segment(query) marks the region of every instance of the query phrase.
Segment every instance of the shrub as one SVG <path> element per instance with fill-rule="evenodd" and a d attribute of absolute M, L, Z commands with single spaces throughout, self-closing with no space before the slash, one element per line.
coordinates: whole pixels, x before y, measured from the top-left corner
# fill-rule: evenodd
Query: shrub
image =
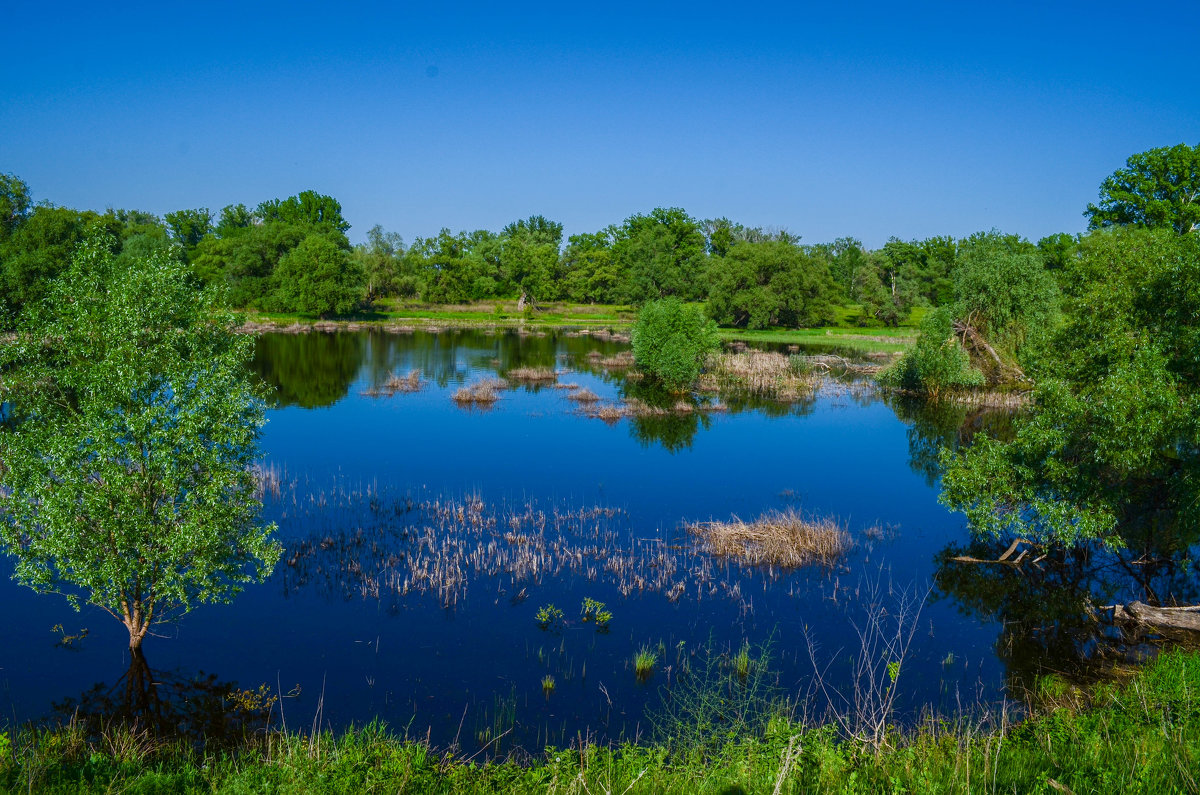
<path fill-rule="evenodd" d="M 673 390 L 684 390 L 697 379 L 707 355 L 720 347 L 716 324 L 706 318 L 700 307 L 685 305 L 673 297 L 644 305 L 639 312 L 632 333 L 633 356 L 638 367 Z"/>
<path fill-rule="evenodd" d="M 922 322 L 920 336 L 916 344 L 900 360 L 880 374 L 879 381 L 886 386 L 927 394 L 936 398 L 942 391 L 982 385 L 985 380 L 981 372 L 971 367 L 969 355 L 953 334 L 951 309 L 943 307 L 928 313 Z"/>

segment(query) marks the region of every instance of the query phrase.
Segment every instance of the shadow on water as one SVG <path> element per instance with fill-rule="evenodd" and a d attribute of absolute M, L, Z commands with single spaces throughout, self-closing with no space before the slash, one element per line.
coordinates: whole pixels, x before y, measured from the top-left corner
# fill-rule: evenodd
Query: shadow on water
<path fill-rule="evenodd" d="M 241 690 L 235 682 L 221 681 L 213 674 L 152 670 L 141 650 L 131 652 L 128 670 L 114 682 L 96 684 L 76 698 L 68 698 L 53 704 L 51 716 L 44 722 L 54 725 L 70 724 L 80 726 L 89 738 L 112 737 L 124 731 L 127 737 L 181 741 L 197 747 L 240 747 L 250 736 L 262 734 L 271 726 L 277 697 L 264 686 L 256 690 Z"/>

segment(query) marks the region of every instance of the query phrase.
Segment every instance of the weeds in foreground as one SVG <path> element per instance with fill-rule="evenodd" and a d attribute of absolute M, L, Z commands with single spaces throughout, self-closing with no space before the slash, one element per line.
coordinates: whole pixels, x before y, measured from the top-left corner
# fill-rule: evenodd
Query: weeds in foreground
<path fill-rule="evenodd" d="M 598 630 L 607 630 L 613 614 L 607 610 L 605 603 L 592 599 L 589 597 L 585 597 L 581 607 L 581 619 L 584 623 L 593 622 Z"/>
<path fill-rule="evenodd" d="M 487 755 L 447 752 L 374 723 L 340 733 L 248 735 L 242 753 L 204 752 L 182 745 L 160 744 L 121 764 L 109 749 L 117 743 L 88 739 L 80 728 L 68 725 L 55 729 L 7 728 L 0 735 L 0 792 L 106 793 L 117 792 L 236 793 L 256 792 L 607 793 L 676 793 L 690 795 L 703 792 L 790 793 L 1057 793 L 1114 792 L 1146 794 L 1200 792 L 1200 654 L 1174 650 L 1152 661 L 1128 684 L 1097 689 L 1086 708 L 1061 707 L 1017 725 L 999 723 L 985 730 L 946 718 L 894 733 L 892 748 L 881 755 L 841 735 L 836 725 L 805 725 L 771 713 L 753 727 L 733 734 L 709 731 L 699 743 L 686 720 L 668 724 L 680 728 L 648 745 L 599 746 L 583 736 L 568 748 L 549 748 L 536 755 L 497 748 L 512 726 L 511 704 L 498 702 L 495 715 L 478 733 Z M 714 673 L 725 688 L 734 684 L 716 653 Z M 728 713 L 707 711 L 718 723 Z"/>

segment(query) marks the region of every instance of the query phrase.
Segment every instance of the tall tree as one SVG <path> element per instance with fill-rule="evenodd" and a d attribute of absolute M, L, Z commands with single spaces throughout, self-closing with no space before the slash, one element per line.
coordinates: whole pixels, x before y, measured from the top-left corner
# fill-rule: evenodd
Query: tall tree
<path fill-rule="evenodd" d="M 247 583 L 264 579 L 280 554 L 271 525 L 261 525 L 251 466 L 264 417 L 263 400 L 245 369 L 254 341 L 233 333 L 234 317 L 217 309 L 210 295 L 194 290 L 185 265 L 162 251 L 139 263 L 113 257 L 114 239 L 95 232 L 85 239 L 67 271 L 51 285 L 50 300 L 26 307 L 13 342 L 0 348 L 0 368 L 7 374 L 0 389 L 7 410 L 0 431 L 0 458 L 4 461 L 0 542 L 15 559 L 15 578 L 38 591 L 63 593 L 76 606 L 83 600 L 110 613 L 128 628 L 130 649 L 138 649 L 152 626 L 179 617 L 199 604 L 227 601 Z"/>
<path fill-rule="evenodd" d="M 277 309 L 320 315 L 349 314 L 361 305 L 365 291 L 365 279 L 360 265 L 343 250 L 330 236 L 314 232 L 305 237 L 297 246 L 281 258 L 273 276 L 275 290 L 271 300 Z"/>
<path fill-rule="evenodd" d="M 28 185 L 23 181 L 14 175 L 0 173 L 0 241 L 10 236 L 24 220 L 29 212 L 31 201 Z"/>
<path fill-rule="evenodd" d="M 622 297 L 626 302 L 638 303 L 674 295 L 684 300 L 702 300 L 707 294 L 705 238 L 698 223 L 680 208 L 657 208 L 648 215 L 633 215 L 618 228 L 612 256 L 622 275 Z"/>
<path fill-rule="evenodd" d="M 1084 215 L 1089 217 L 1089 229 L 1130 225 L 1154 228 L 1167 227 L 1182 235 L 1200 229 L 1200 143 L 1193 148 L 1181 143 L 1175 146 L 1155 148 L 1128 157 L 1125 168 L 1116 171 L 1101 183 L 1099 204 L 1089 204 Z"/>

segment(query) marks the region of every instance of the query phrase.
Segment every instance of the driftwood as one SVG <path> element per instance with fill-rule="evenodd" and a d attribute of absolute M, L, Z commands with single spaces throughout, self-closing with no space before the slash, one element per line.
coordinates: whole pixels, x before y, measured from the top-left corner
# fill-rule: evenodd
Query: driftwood
<path fill-rule="evenodd" d="M 1155 629 L 1181 630 L 1200 633 L 1200 605 L 1177 607 L 1153 607 L 1137 600 L 1124 605 L 1114 605 L 1103 608 L 1112 610 L 1114 620 L 1147 625 Z"/>

